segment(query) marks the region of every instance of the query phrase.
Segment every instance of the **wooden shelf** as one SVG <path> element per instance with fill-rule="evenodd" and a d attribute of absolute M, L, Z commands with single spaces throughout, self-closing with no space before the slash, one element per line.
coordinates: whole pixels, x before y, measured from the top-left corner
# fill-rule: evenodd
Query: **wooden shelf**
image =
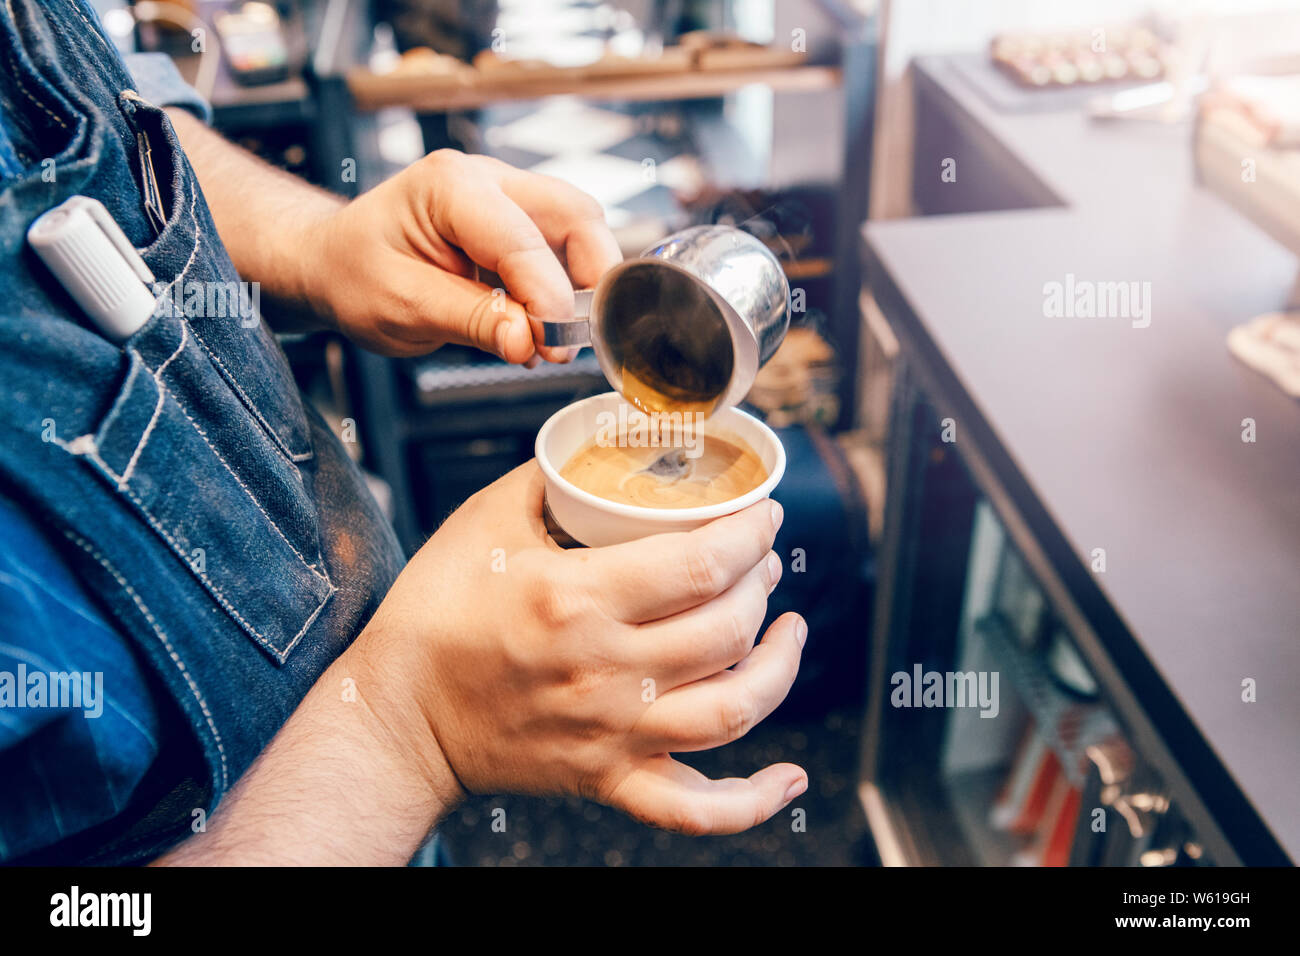
<path fill-rule="evenodd" d="M 553 95 L 579 95 L 593 99 L 629 101 L 662 101 L 717 97 L 749 85 L 766 85 L 779 92 L 821 92 L 840 87 L 840 70 L 836 67 L 810 66 L 766 67 L 759 68 L 700 70 L 623 75 L 592 74 L 584 68 L 513 71 L 508 75 L 488 75 L 464 78 L 437 75 L 377 74 L 364 67 L 349 71 L 346 80 L 358 110 L 366 111 L 401 105 L 422 113 L 473 109 L 504 101 L 530 100 Z"/>

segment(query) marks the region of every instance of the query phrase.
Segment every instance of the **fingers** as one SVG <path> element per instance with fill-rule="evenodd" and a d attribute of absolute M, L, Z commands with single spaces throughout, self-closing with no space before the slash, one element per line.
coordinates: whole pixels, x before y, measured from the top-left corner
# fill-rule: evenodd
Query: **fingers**
<path fill-rule="evenodd" d="M 470 173 L 447 183 L 429 209 L 434 229 L 479 265 L 499 275 L 510 297 L 519 302 L 530 316 L 546 321 L 573 320 L 574 300 L 572 283 L 541 231 L 524 210 L 502 191 L 498 184 L 487 177 Z M 545 350 L 542 357 L 564 357 L 562 350 Z M 532 332 L 525 323 L 519 334 L 527 334 L 531 343 Z"/>
<path fill-rule="evenodd" d="M 622 261 L 622 254 L 616 239 L 606 224 L 603 208 L 592 196 L 557 178 L 519 170 L 506 166 L 501 179 L 502 189 L 527 212 L 554 248 L 563 249 L 572 281 L 579 287 L 593 286 L 605 272 Z"/>
<path fill-rule="evenodd" d="M 768 819 L 807 789 L 807 775 L 794 764 L 774 764 L 746 778 L 709 779 L 697 771 L 665 755 L 649 759 L 622 781 L 608 802 L 645 823 L 690 835 L 727 834 L 744 831 Z"/>
<path fill-rule="evenodd" d="M 500 291 L 472 279 L 439 271 L 414 260 L 407 260 L 388 272 L 388 281 L 393 287 L 408 290 L 403 301 L 414 314 L 401 330 L 402 354 L 423 354 L 446 343 L 472 346 L 496 355 L 514 364 L 525 364 L 534 357 L 533 337 L 523 306 Z"/>
<path fill-rule="evenodd" d="M 587 563 L 590 582 L 610 614 L 627 623 L 640 623 L 667 617 L 706 602 L 727 590 L 765 558 L 773 543 L 782 513 L 779 505 L 767 498 L 737 513 L 717 519 L 691 532 L 662 534 L 619 545 L 590 550 L 578 558 Z"/>
<path fill-rule="evenodd" d="M 806 624 L 799 615 L 789 612 L 773 623 L 761 643 L 732 670 L 723 670 L 710 677 L 677 688 L 657 697 L 637 723 L 636 732 L 650 750 L 671 752 L 687 752 L 714 748 L 739 739 L 774 710 L 785 698 L 796 676 L 807 633 Z"/>
<path fill-rule="evenodd" d="M 733 586 L 714 600 L 670 617 L 642 625 L 636 630 L 634 644 L 628 648 L 661 688 L 670 689 L 707 677 L 738 663 L 749 655 L 766 613 L 768 597 L 782 575 L 781 561 L 773 551 L 758 563 Z"/>
<path fill-rule="evenodd" d="M 558 550 L 547 534 L 543 517 L 544 477 L 535 459 L 530 459 L 474 495 L 448 521 L 467 515 L 477 529 L 486 534 L 507 551 L 549 543 L 552 550 Z"/>
<path fill-rule="evenodd" d="M 574 319 L 573 283 L 593 285 L 602 273 L 622 259 L 615 240 L 605 225 L 601 208 L 591 197 L 557 179 L 520 171 L 492 159 L 440 152 L 434 155 L 435 174 L 447 179 L 429 208 L 435 231 L 468 255 L 475 263 L 500 275 L 506 290 L 535 322 L 560 322 Z M 541 357 L 554 362 L 570 361 L 575 353 L 569 349 L 544 347 L 538 341 L 532 346 Z M 553 249 L 563 250 L 569 269 L 568 274 Z M 513 339 L 526 333 L 512 324 L 509 334 Z M 525 362 L 533 353 L 511 360 Z M 526 331 L 532 343 L 533 328 Z M 489 348 L 501 354 L 502 348 Z"/>

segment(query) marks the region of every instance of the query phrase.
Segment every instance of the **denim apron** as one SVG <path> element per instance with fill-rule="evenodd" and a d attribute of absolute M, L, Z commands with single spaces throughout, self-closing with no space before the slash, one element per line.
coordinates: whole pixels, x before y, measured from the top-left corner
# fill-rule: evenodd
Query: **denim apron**
<path fill-rule="evenodd" d="M 22 174 L 4 177 L 0 194 L 0 241 L 5 295 L 0 303 L 0 492 L 20 503 L 63 544 L 65 558 L 107 610 L 184 717 L 203 760 L 199 802 L 177 798 L 118 832 L 101 829 L 79 860 L 95 864 L 145 860 L 190 833 L 198 808 L 209 814 L 283 724 L 309 688 L 363 627 L 401 568 L 402 552 L 358 471 L 318 414 L 305 407 L 275 336 L 259 321 L 159 312 L 121 346 L 101 335 L 25 244 L 25 232 L 37 215 L 79 193 L 102 201 L 168 293 L 178 283 L 239 281 L 165 113 L 133 93 L 131 78 L 90 12 L 74 0 L 6 0 L 0 9 L 0 92 Z M 163 216 L 146 215 L 141 152 L 148 148 Z"/>

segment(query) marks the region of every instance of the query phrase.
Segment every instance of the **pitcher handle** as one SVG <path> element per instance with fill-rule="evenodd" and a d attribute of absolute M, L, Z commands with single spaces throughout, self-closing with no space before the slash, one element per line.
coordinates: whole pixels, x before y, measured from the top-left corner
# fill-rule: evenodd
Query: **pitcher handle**
<path fill-rule="evenodd" d="M 543 345 L 549 347 L 585 347 L 591 345 L 590 316 L 593 289 L 574 290 L 575 302 L 574 319 L 560 322 L 548 322 L 532 319 L 533 323 L 541 326 Z"/>

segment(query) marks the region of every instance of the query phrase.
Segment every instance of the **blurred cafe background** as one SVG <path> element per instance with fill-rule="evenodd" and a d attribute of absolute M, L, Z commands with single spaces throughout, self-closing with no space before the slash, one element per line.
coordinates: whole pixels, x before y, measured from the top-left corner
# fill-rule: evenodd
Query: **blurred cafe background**
<path fill-rule="evenodd" d="M 715 775 L 744 775 L 775 759 L 806 766 L 811 789 L 788 810 L 744 835 L 698 839 L 666 834 L 584 801 L 491 796 L 470 800 L 441 830 L 450 860 L 461 865 L 601 864 L 1195 866 L 1294 862 L 1300 854 L 1300 597 L 1300 2 L 1292 0 L 324 0 L 253 2 L 95 0 L 106 25 L 123 48 L 167 51 L 213 106 L 218 130 L 273 163 L 341 195 L 357 195 L 433 149 L 455 147 L 568 180 L 597 197 L 627 256 L 688 224 L 726 222 L 754 233 L 779 256 L 795 294 L 792 329 L 745 402 L 780 433 L 790 464 L 776 495 L 787 511 L 777 548 L 787 566 L 769 615 L 797 608 L 811 624 L 802 671 L 786 703 L 743 741 L 686 759 Z M 609 388 L 588 349 L 571 364 L 522 369 L 460 346 L 405 360 L 375 357 L 329 335 L 284 341 L 301 387 L 349 441 L 406 547 L 413 551 L 466 497 L 531 456 L 537 428 L 559 407 Z M 491 826 L 496 809 L 507 809 L 508 833 Z"/>

